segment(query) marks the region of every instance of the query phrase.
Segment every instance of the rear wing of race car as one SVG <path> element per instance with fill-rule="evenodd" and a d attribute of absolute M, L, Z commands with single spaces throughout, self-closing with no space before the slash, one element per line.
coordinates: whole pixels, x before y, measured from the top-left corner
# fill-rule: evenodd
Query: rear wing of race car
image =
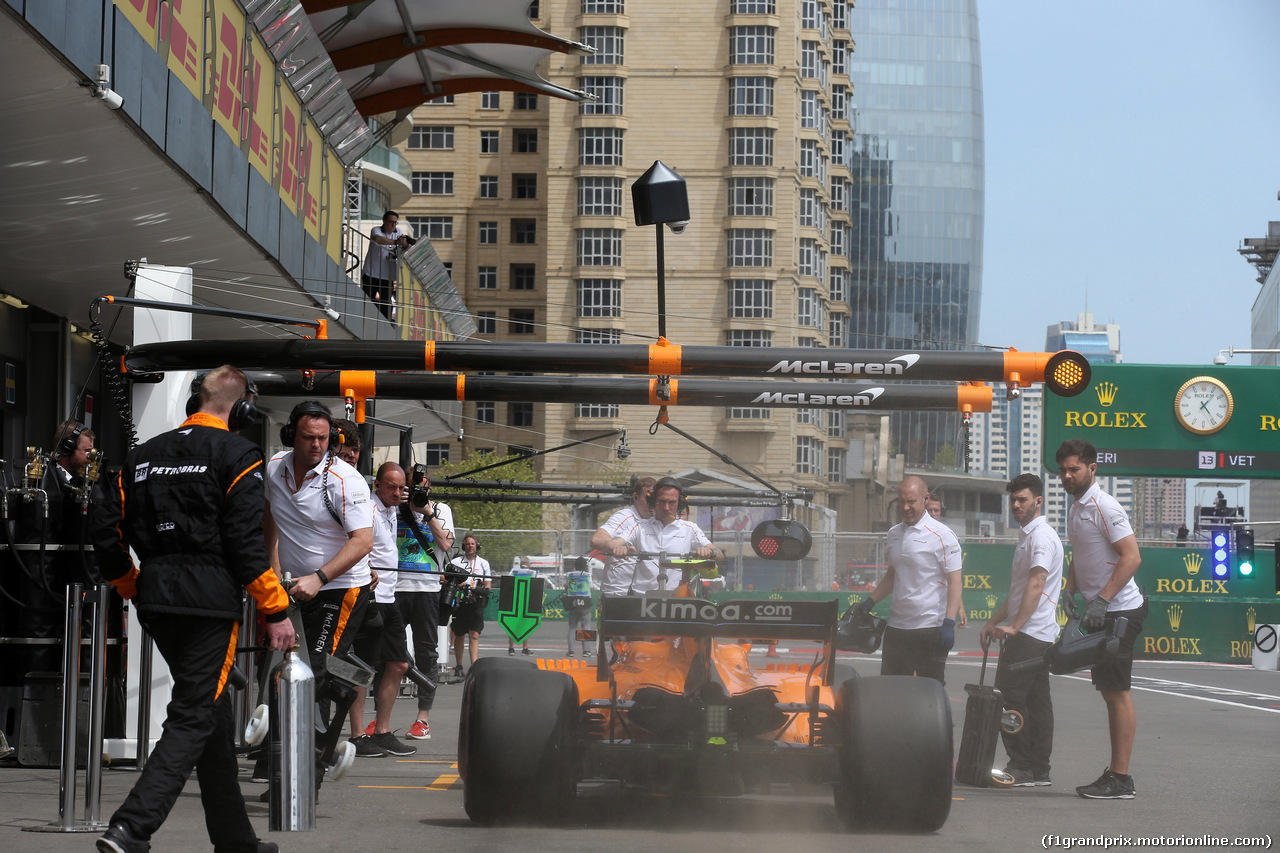
<path fill-rule="evenodd" d="M 834 644 L 839 607 L 835 600 L 816 601 L 751 599 L 716 602 L 696 598 L 626 597 L 604 596 L 601 602 L 600 632 L 603 637 L 630 636 L 667 636 L 762 640 L 808 640 Z"/>

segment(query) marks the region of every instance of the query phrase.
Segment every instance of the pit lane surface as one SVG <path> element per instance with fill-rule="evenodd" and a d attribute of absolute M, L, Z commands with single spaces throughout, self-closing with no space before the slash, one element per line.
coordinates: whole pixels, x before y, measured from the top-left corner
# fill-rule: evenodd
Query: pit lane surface
<path fill-rule="evenodd" d="M 522 853 L 687 851 L 818 851 L 1017 850 L 1040 849 L 1043 835 L 1137 838 L 1143 836 L 1280 836 L 1280 674 L 1233 666 L 1139 662 L 1136 666 L 1137 741 L 1132 766 L 1138 793 L 1133 801 L 1087 801 L 1076 797 L 1073 787 L 1093 781 L 1108 761 L 1105 710 L 1085 676 L 1054 677 L 1052 685 L 1057 720 L 1052 787 L 1008 789 L 955 788 L 951 817 L 940 832 L 922 837 L 845 832 L 835 818 L 829 790 L 780 788 L 770 796 L 708 800 L 641 795 L 582 798 L 568 827 L 477 828 L 465 818 L 455 762 L 460 686 L 441 685 L 432 715 L 432 740 L 415 742 L 419 754 L 405 758 L 360 759 L 345 779 L 322 787 L 316 833 L 266 833 L 267 808 L 256 799 L 265 786 L 248 782 L 249 762 L 243 763 L 242 784 L 256 829 L 286 851 L 434 850 L 518 850 Z M 0 769 L 0 849 L 11 851 L 82 851 L 92 849 L 91 836 L 23 834 L 18 827 L 52 820 L 57 814 L 58 771 L 10 767 Z M 194 778 L 167 824 L 153 840 L 153 850 L 209 850 Z M 964 683 L 977 681 L 980 659 L 966 630 L 947 670 L 958 751 L 965 702 Z M 107 816 L 123 798 L 135 774 L 109 771 L 104 774 L 103 812 Z M 549 625 L 532 638 L 535 650 L 548 657 L 562 654 L 562 629 Z M 879 659 L 840 655 L 864 676 L 878 673 Z M 403 731 L 413 719 L 413 700 L 397 702 L 394 723 Z M 505 655 L 505 641 L 486 636 L 481 653 Z M 808 663 L 798 644 L 780 660 Z M 759 646 L 751 659 L 760 666 L 769 660 Z"/>

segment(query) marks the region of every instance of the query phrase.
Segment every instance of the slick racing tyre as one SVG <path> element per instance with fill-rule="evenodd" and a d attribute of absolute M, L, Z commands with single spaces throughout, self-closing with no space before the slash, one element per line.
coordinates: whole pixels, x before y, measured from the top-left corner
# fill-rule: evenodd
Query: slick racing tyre
<path fill-rule="evenodd" d="M 459 768 L 466 767 L 463 797 L 465 811 L 472 820 L 483 825 L 560 820 L 565 816 L 573 801 L 577 776 L 576 743 L 574 724 L 579 702 L 576 683 L 565 673 L 541 671 L 535 667 L 492 665 L 481 668 L 477 663 L 464 687 L 460 725 Z"/>
<path fill-rule="evenodd" d="M 839 817 L 851 827 L 874 827 L 907 832 L 931 832 L 940 828 L 948 818 L 952 796 L 952 721 L 948 699 L 943 686 L 933 679 L 899 676 L 877 676 L 851 679 L 842 684 L 837 697 L 837 718 L 841 731 L 835 802 Z"/>

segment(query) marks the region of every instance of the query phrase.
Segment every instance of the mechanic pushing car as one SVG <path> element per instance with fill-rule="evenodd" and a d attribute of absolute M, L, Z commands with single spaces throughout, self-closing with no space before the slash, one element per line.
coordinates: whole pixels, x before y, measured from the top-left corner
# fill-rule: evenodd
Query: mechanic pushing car
<path fill-rule="evenodd" d="M 696 524 L 677 517 L 684 490 L 678 480 L 665 476 L 655 484 L 649 499 L 653 515 L 637 524 L 624 534 L 609 541 L 608 549 L 616 557 L 621 558 L 636 552 L 655 554 L 680 555 L 692 553 L 699 557 L 723 561 L 724 553 L 711 542 Z M 628 590 L 629 594 L 643 594 L 653 590 L 674 590 L 681 584 L 682 576 L 673 572 L 669 573 L 654 557 L 637 558 Z"/>

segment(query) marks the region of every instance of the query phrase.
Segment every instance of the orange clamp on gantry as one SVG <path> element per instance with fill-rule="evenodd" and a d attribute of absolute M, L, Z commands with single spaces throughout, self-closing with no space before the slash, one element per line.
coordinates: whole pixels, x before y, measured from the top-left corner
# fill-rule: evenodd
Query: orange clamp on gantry
<path fill-rule="evenodd" d="M 365 422 L 365 403 L 368 397 L 376 397 L 376 371 L 345 370 L 339 372 L 339 385 L 345 398 L 349 398 L 355 403 L 355 421 L 360 424 Z"/>
<path fill-rule="evenodd" d="M 976 412 L 988 412 L 992 411 L 993 395 L 993 388 L 982 383 L 966 383 L 957 387 L 957 410 L 965 414 L 970 414 Z"/>
<path fill-rule="evenodd" d="M 669 399 L 663 400 L 659 395 L 658 391 L 661 379 L 655 377 L 649 379 L 649 403 L 652 405 L 664 406 L 669 405 L 679 405 L 679 399 L 678 390 L 679 384 L 679 380 L 673 378 L 668 380 L 669 394 Z"/>
<path fill-rule="evenodd" d="M 654 375 L 677 375 L 681 374 L 682 350 L 682 345 L 670 343 L 665 337 L 660 337 L 656 343 L 649 346 L 649 374 Z"/>

